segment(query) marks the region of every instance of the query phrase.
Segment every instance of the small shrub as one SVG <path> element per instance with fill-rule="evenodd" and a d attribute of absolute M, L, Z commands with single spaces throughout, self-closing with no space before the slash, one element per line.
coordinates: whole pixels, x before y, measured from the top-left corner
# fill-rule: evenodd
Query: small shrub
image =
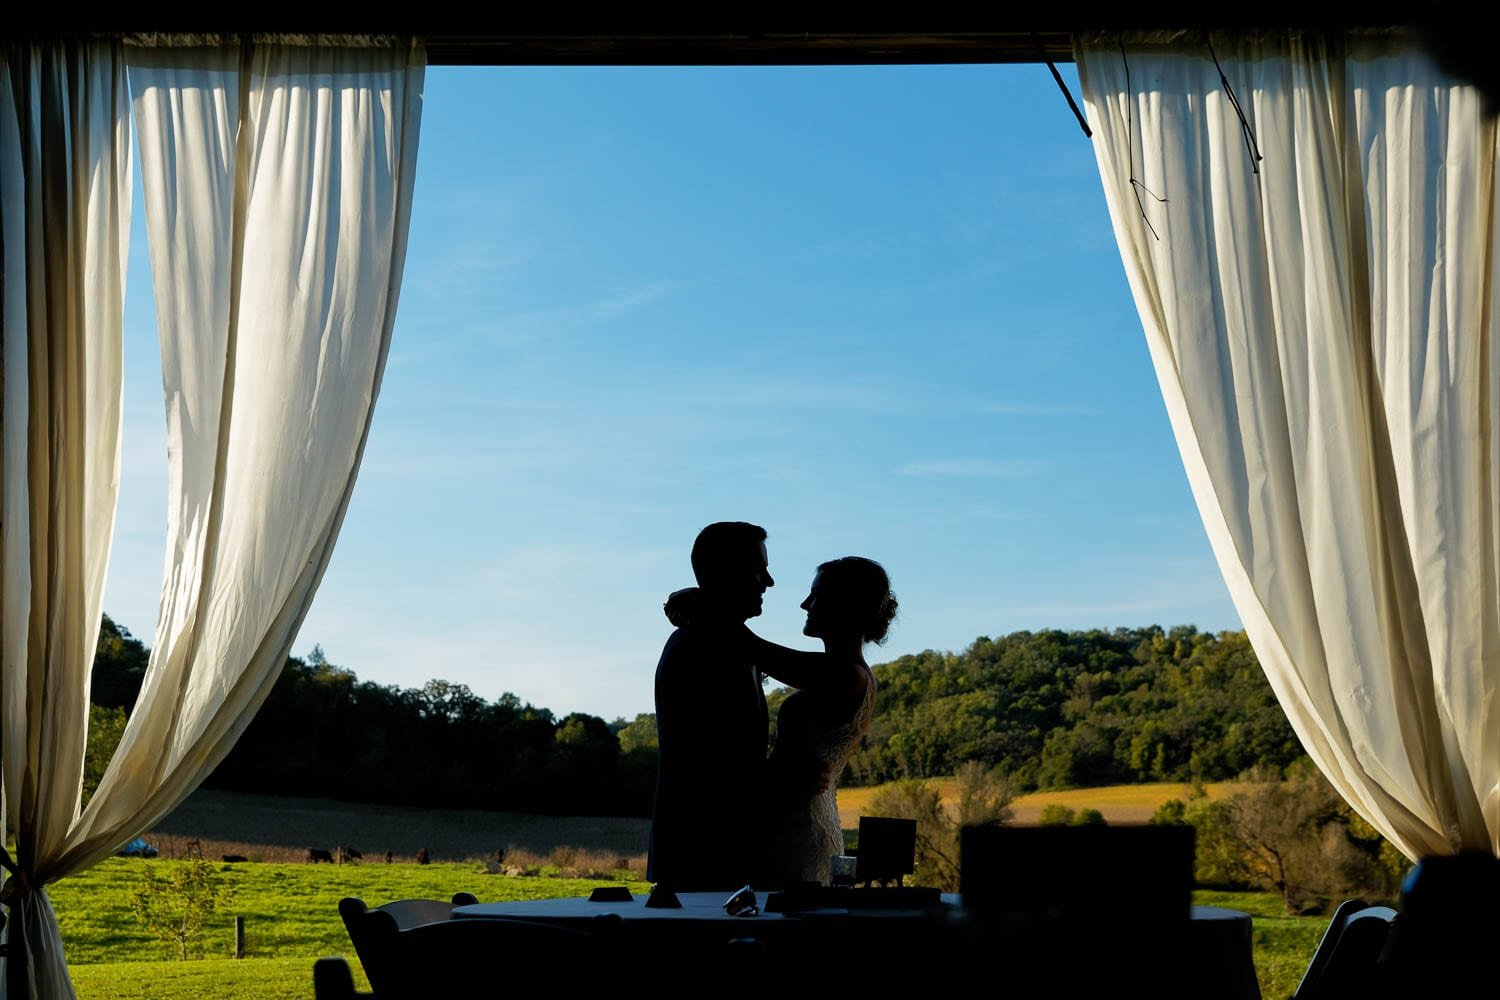
<path fill-rule="evenodd" d="M 1172 799 L 1165 802 L 1155 810 L 1149 820 L 1149 825 L 1188 825 L 1186 817 L 1186 805 L 1182 800 Z"/>
<path fill-rule="evenodd" d="M 202 934 L 207 921 L 232 898 L 233 888 L 223 882 L 215 865 L 198 856 L 169 866 L 152 865 L 145 870 L 139 883 L 129 896 L 131 911 L 151 934 L 179 950 L 181 959 L 185 961 L 193 955 L 202 956 Z"/>
<path fill-rule="evenodd" d="M 1052 803 L 1043 807 L 1039 815 L 1038 824 L 1044 826 L 1059 826 L 1073 824 L 1075 817 L 1075 811 L 1069 807 L 1056 803 Z"/>

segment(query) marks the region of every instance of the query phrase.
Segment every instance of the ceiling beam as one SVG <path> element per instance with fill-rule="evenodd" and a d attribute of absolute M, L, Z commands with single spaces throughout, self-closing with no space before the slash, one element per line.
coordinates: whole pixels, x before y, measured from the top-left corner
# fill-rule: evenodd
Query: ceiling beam
<path fill-rule="evenodd" d="M 889 30 L 897 26 L 872 17 L 846 19 L 841 32 L 819 25 L 796 31 L 786 18 L 747 15 L 735 29 L 690 24 L 688 18 L 578 17 L 552 24 L 463 10 L 457 14 L 439 0 L 411 14 L 310 11 L 278 16 L 254 12 L 232 24 L 218 14 L 162 15 L 132 13 L 103 21 L 88 19 L 88 32 L 43 11 L 0 29 L 0 39 L 64 35 L 289 33 L 306 35 L 364 33 L 422 36 L 430 65 L 605 66 L 750 66 L 1072 62 L 1072 36 L 1085 31 L 1177 30 L 1209 32 L 1291 27 L 1318 30 L 1362 28 L 1420 27 L 1409 6 L 1403 11 L 1389 4 L 1366 5 L 1355 21 L 1315 16 L 1302 7 L 1278 5 L 1241 16 L 1220 12 L 1175 18 L 1162 14 L 1025 17 L 933 14 L 925 26 L 964 28 L 946 31 Z"/>
<path fill-rule="evenodd" d="M 1071 32 L 1061 31 L 1022 32 L 890 33 L 760 33 L 537 35 L 450 35 L 439 33 L 426 35 L 427 57 L 432 64 L 679 66 L 698 65 L 745 66 L 922 64 L 1072 61 Z"/>

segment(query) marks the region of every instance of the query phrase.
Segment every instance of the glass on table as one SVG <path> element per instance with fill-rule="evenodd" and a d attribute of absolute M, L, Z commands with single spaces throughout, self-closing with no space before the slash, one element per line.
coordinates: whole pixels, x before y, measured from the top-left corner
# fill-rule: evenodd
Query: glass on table
<path fill-rule="evenodd" d="M 727 899 L 723 905 L 724 910 L 731 916 L 758 916 L 760 911 L 757 897 L 751 886 L 746 885 Z"/>

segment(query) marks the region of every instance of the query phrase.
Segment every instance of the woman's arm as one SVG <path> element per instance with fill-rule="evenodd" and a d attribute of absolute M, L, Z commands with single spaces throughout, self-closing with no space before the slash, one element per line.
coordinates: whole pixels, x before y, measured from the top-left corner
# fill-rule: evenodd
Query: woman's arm
<path fill-rule="evenodd" d="M 803 690 L 829 690 L 838 686 L 841 680 L 833 670 L 826 654 L 821 652 L 798 650 L 783 646 L 760 637 L 746 626 L 743 630 L 742 637 L 749 647 L 751 660 L 759 670 L 784 685 Z"/>
<path fill-rule="evenodd" d="M 792 649 L 761 638 L 746 626 L 741 627 L 740 638 L 747 648 L 750 661 L 762 672 L 782 684 L 798 689 L 831 690 L 837 687 L 840 679 L 830 670 L 825 653 Z M 699 587 L 689 587 L 672 592 L 664 604 L 664 612 L 672 624 L 681 628 L 702 614 L 703 600 Z"/>

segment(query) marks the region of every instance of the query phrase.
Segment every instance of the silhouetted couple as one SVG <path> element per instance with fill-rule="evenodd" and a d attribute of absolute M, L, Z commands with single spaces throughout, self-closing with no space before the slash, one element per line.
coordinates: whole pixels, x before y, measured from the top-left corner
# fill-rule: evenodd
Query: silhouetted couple
<path fill-rule="evenodd" d="M 830 857 L 845 853 L 836 802 L 836 780 L 870 724 L 877 686 L 862 652 L 865 642 L 883 642 L 898 605 L 882 566 L 862 557 L 846 557 L 819 565 L 802 608 L 807 614 L 803 634 L 823 641 L 824 652 L 794 650 L 759 638 L 744 623 L 761 613 L 764 593 L 772 584 L 764 529 L 744 522 L 717 522 L 702 529 L 694 544 L 690 561 L 699 586 L 674 593 L 665 605 L 668 617 L 677 627 L 665 644 L 656 672 L 655 698 L 660 757 L 647 872 L 648 880 L 675 891 L 733 890 L 748 884 L 764 889 L 789 888 L 805 882 L 829 883 Z M 775 746 L 767 753 L 769 718 L 763 687 L 764 675 L 795 689 L 778 710 Z"/>

